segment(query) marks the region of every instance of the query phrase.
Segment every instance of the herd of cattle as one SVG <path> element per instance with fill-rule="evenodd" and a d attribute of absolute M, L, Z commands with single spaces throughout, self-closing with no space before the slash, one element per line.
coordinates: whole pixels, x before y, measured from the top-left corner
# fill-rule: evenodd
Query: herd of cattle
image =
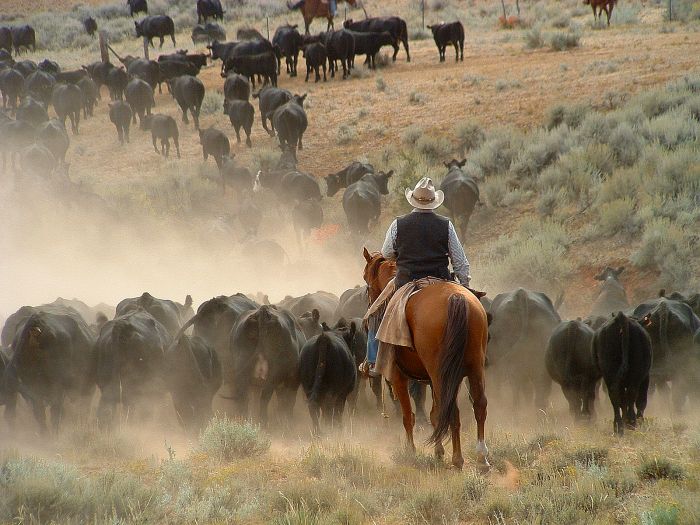
<path fill-rule="evenodd" d="M 91 308 L 77 300 L 62 300 L 36 307 L 24 306 L 8 318 L 2 330 L 0 399 L 10 425 L 14 421 L 18 395 L 30 403 L 41 431 L 46 430 L 46 406 L 50 408 L 53 431 L 59 428 L 66 397 L 88 410 L 97 387 L 100 393 L 97 414 L 99 424 L 108 428 L 120 403 L 127 414 L 145 414 L 169 393 L 179 420 L 187 431 L 201 428 L 211 415 L 214 395 L 234 401 L 229 410 L 238 417 L 249 417 L 248 402 L 254 392 L 259 404 L 258 422 L 268 422 L 268 404 L 275 393 L 281 419 L 290 418 L 300 385 L 305 393 L 315 433 L 320 431 L 319 414 L 331 425 L 339 420 L 347 402 L 353 410 L 363 381 L 356 369 L 366 355 L 367 336 L 361 319 L 368 308 L 366 288 L 357 286 L 338 297 L 325 291 L 287 298 L 272 306 L 263 294 L 219 296 L 202 303 L 194 314 L 190 295 L 183 304 L 149 295 L 124 299 L 114 309 L 104 304 Z M 490 321 L 487 361 L 491 386 L 511 384 L 515 408 L 534 399 L 536 408 L 546 409 L 553 380 L 560 385 L 574 418 L 590 418 L 601 377 L 613 406 L 615 432 L 622 434 L 625 423 L 632 428 L 643 415 L 650 386 L 664 391 L 671 387 L 674 410 L 681 410 L 688 397 L 696 395 L 700 368 L 700 294 L 661 294 L 632 308 L 618 277 L 624 268 L 606 268 L 595 278 L 602 282 L 590 317 L 562 322 L 556 305 L 543 293 L 520 289 L 481 299 Z M 411 389 L 418 418 L 424 418 L 425 385 L 415 383 Z M 369 379 L 379 407 L 381 392 L 380 378 Z"/>

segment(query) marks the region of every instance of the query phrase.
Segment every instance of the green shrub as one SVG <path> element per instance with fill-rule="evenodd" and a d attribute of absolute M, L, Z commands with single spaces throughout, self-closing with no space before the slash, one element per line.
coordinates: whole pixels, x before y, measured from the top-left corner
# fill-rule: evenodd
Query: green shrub
<path fill-rule="evenodd" d="M 542 190 L 550 189 L 563 191 L 569 202 L 578 203 L 584 206 L 589 204 L 594 196 L 601 177 L 600 171 L 589 162 L 584 149 L 575 148 L 560 157 L 559 161 L 545 169 L 539 176 L 537 181 L 538 187 Z"/>
<path fill-rule="evenodd" d="M 646 222 L 644 227 L 641 244 L 636 252 L 632 255 L 631 259 L 634 264 L 642 268 L 649 268 L 664 260 L 668 256 L 675 251 L 682 248 L 686 243 L 683 231 L 675 224 L 668 219 L 664 218 L 652 218 Z"/>
<path fill-rule="evenodd" d="M 484 132 L 479 122 L 473 119 L 470 119 L 457 125 L 455 129 L 455 134 L 460 148 L 465 154 L 470 151 L 480 146 L 484 141 L 486 137 Z"/>
<path fill-rule="evenodd" d="M 566 197 L 563 190 L 555 188 L 548 188 L 539 193 L 537 205 L 538 212 L 545 217 L 550 217 L 554 212 L 560 202 L 566 202 Z"/>
<path fill-rule="evenodd" d="M 549 45 L 553 51 L 565 51 L 579 46 L 580 40 L 580 34 L 576 32 L 571 31 L 567 32 L 556 32 L 549 36 Z"/>
<path fill-rule="evenodd" d="M 270 439 L 261 432 L 259 428 L 247 423 L 242 424 L 231 421 L 225 416 L 214 416 L 200 435 L 199 446 L 204 453 L 221 461 L 253 457 L 261 455 L 270 448 Z"/>
<path fill-rule="evenodd" d="M 558 129 L 547 132 L 540 131 L 533 133 L 529 139 L 528 143 L 520 152 L 511 165 L 510 172 L 518 178 L 535 177 L 544 169 L 558 159 L 560 155 L 568 150 L 568 140 L 569 134 L 568 129 Z"/>
<path fill-rule="evenodd" d="M 434 137 L 426 135 L 423 135 L 415 142 L 414 147 L 417 152 L 421 155 L 432 161 L 439 161 L 447 158 L 452 152 L 452 145 L 448 140 L 442 137 Z"/>
<path fill-rule="evenodd" d="M 657 504 L 650 510 L 642 512 L 640 516 L 641 525 L 677 525 L 680 523 L 679 516 L 679 509 L 674 506 L 668 506 L 664 504 Z"/>
<path fill-rule="evenodd" d="M 685 476 L 682 468 L 678 465 L 665 458 L 654 458 L 644 460 L 638 472 L 639 477 L 643 480 L 650 481 L 657 481 L 661 479 L 668 479 L 677 481 L 682 480 Z"/>
<path fill-rule="evenodd" d="M 402 134 L 402 142 L 407 145 L 412 146 L 423 136 L 424 132 L 423 128 L 416 125 L 411 125 L 406 128 Z"/>
<path fill-rule="evenodd" d="M 669 111 L 683 103 L 687 97 L 686 93 L 670 90 L 653 90 L 640 93 L 631 99 L 630 104 L 633 107 L 640 107 L 646 116 L 651 119 Z"/>
<path fill-rule="evenodd" d="M 402 515 L 405 523 L 439 525 L 452 522 L 457 518 L 457 514 L 453 504 L 442 487 L 423 489 L 419 488 L 404 502 Z"/>
<path fill-rule="evenodd" d="M 590 143 L 608 143 L 611 133 L 615 127 L 616 123 L 606 115 L 598 112 L 591 112 L 586 115 L 579 128 L 580 138 L 581 142 Z"/>
<path fill-rule="evenodd" d="M 569 27 L 571 23 L 571 19 L 569 15 L 565 13 L 561 13 L 560 15 L 553 19 L 551 23 L 554 28 L 564 29 Z"/>
<path fill-rule="evenodd" d="M 486 140 L 473 155 L 472 158 L 481 169 L 485 176 L 506 173 L 509 169 L 512 162 L 519 152 L 523 143 L 523 138 L 520 132 L 513 128 L 509 127 L 503 127 L 501 128 L 496 128 L 487 134 Z"/>
<path fill-rule="evenodd" d="M 301 461 L 302 468 L 311 476 L 316 478 L 336 481 L 339 477 L 348 480 L 352 485 L 366 487 L 370 486 L 383 470 L 383 466 L 376 462 L 369 451 L 357 447 L 345 446 L 321 447 L 312 445 L 304 454 Z"/>
<path fill-rule="evenodd" d="M 377 76 L 375 80 L 375 84 L 377 88 L 378 91 L 383 92 L 385 91 L 387 86 L 385 81 L 384 81 L 383 77 L 379 76 Z"/>
<path fill-rule="evenodd" d="M 648 182 L 647 191 L 652 194 L 668 197 L 677 197 L 685 194 L 693 197 L 700 192 L 700 152 L 692 146 L 669 154 L 663 154 L 657 167 L 655 175 Z"/>
<path fill-rule="evenodd" d="M 590 106 L 584 104 L 564 105 L 559 104 L 549 108 L 546 118 L 546 127 L 550 130 L 565 123 L 569 128 L 574 129 L 579 127 L 590 110 Z"/>
<path fill-rule="evenodd" d="M 667 149 L 675 149 L 686 143 L 695 143 L 700 135 L 700 124 L 692 117 L 687 109 L 673 109 L 648 121 L 642 132 L 649 141 L 657 143 Z"/>
<path fill-rule="evenodd" d="M 409 94 L 409 103 L 417 105 L 424 105 L 428 98 L 425 94 L 423 94 L 414 90 L 412 90 Z"/>
<path fill-rule="evenodd" d="M 597 201 L 598 205 L 613 201 L 619 199 L 634 199 L 644 184 L 642 173 L 638 169 L 632 168 L 620 169 L 615 171 L 612 176 L 603 181 L 597 193 Z"/>
<path fill-rule="evenodd" d="M 357 135 L 355 128 L 346 124 L 341 124 L 338 128 L 336 142 L 340 145 L 344 145 L 348 144 L 352 142 L 356 139 Z"/>
<path fill-rule="evenodd" d="M 617 163 L 624 166 L 631 166 L 636 163 L 641 155 L 644 144 L 643 140 L 632 128 L 628 123 L 624 122 L 619 125 L 610 134 L 608 144 L 612 150 Z"/>
<path fill-rule="evenodd" d="M 213 115 L 217 114 L 222 113 L 223 109 L 224 96 L 220 92 L 210 90 L 205 93 L 202 103 L 201 108 L 201 113 L 204 115 Z"/>
<path fill-rule="evenodd" d="M 534 28 L 529 30 L 524 33 L 525 47 L 528 49 L 538 49 L 544 47 L 545 43 L 539 28 Z"/>
<path fill-rule="evenodd" d="M 481 186 L 481 191 L 485 197 L 487 204 L 491 207 L 500 206 L 503 199 L 508 191 L 508 185 L 506 177 L 502 176 L 495 176 L 493 177 L 489 177 Z"/>
<path fill-rule="evenodd" d="M 637 24 L 639 21 L 640 6 L 633 4 L 617 4 L 615 7 L 611 16 L 611 24 L 618 25 L 630 25 Z"/>

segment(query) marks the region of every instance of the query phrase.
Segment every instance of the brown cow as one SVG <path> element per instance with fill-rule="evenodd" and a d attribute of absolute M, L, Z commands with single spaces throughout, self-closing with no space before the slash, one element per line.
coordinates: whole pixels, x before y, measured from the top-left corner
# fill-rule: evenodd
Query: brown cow
<path fill-rule="evenodd" d="M 584 5 L 591 5 L 593 11 L 594 17 L 594 21 L 598 21 L 601 16 L 603 11 L 605 11 L 607 18 L 607 25 L 610 26 L 610 19 L 615 5 L 618 0 L 583 0 Z"/>

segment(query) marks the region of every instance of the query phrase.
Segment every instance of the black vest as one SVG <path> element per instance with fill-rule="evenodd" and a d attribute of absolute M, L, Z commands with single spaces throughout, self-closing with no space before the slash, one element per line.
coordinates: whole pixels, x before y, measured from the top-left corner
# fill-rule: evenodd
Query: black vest
<path fill-rule="evenodd" d="M 396 285 L 399 287 L 413 280 L 429 276 L 450 280 L 450 273 L 448 268 L 449 260 L 449 219 L 434 213 L 420 212 L 412 212 L 397 219 L 397 235 L 396 239 L 397 267 Z"/>

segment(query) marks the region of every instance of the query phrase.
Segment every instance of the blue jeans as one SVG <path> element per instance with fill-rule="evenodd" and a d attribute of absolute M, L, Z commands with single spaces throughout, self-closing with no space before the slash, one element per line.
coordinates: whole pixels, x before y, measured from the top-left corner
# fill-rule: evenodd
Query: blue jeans
<path fill-rule="evenodd" d="M 337 11 L 337 0 L 329 0 L 329 9 L 331 16 L 335 16 Z"/>
<path fill-rule="evenodd" d="M 379 342 L 376 338 L 376 332 L 372 331 L 368 331 L 367 338 L 367 362 L 374 364 L 376 360 L 378 350 Z"/>

